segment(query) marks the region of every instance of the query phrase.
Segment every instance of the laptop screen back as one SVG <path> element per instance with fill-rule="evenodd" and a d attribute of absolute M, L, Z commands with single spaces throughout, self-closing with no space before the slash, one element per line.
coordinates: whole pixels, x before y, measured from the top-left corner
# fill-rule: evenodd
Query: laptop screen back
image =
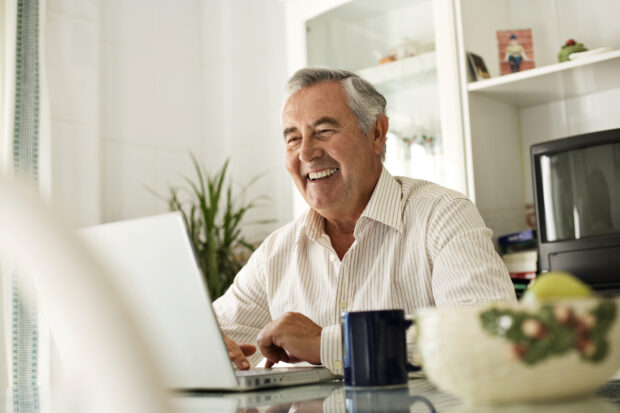
<path fill-rule="evenodd" d="M 237 384 L 197 262 L 182 217 L 177 212 L 155 216 L 107 224 L 80 230 L 79 235 L 108 268 L 121 292 L 135 314 L 143 333 L 164 370 L 166 386 L 177 389 L 216 388 L 234 388 Z"/>

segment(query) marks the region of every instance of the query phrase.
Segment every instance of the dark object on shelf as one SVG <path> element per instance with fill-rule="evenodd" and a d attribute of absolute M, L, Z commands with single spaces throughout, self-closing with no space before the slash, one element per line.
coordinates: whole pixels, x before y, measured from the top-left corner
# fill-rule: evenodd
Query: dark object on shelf
<path fill-rule="evenodd" d="M 512 282 L 514 286 L 517 299 L 520 299 L 529 285 L 532 280 L 528 279 L 521 279 L 511 278 Z"/>
<path fill-rule="evenodd" d="M 501 236 L 497 239 L 502 253 L 516 252 L 531 249 L 535 249 L 537 246 L 537 237 L 535 228 L 521 231 Z"/>
<path fill-rule="evenodd" d="M 467 57 L 469 69 L 473 80 L 476 81 L 482 79 L 487 79 L 491 77 L 487 69 L 483 59 L 480 56 L 473 53 L 467 52 Z"/>
<path fill-rule="evenodd" d="M 581 43 L 577 42 L 573 39 L 569 39 L 561 48 L 560 52 L 558 54 L 558 62 L 564 62 L 569 61 L 569 55 L 573 53 L 587 51 L 588 49 Z"/>
<path fill-rule="evenodd" d="M 586 134 L 540 143 L 531 147 L 531 159 L 534 195 L 538 233 L 540 271 L 562 270 L 574 274 L 597 291 L 606 295 L 620 295 L 620 187 L 617 183 L 620 176 L 620 128 Z"/>

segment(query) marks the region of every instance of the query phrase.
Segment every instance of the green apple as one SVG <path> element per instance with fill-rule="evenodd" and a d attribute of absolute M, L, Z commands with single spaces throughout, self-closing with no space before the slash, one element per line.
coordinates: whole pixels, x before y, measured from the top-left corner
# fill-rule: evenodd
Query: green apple
<path fill-rule="evenodd" d="M 538 300 L 536 301 L 570 298 L 582 298 L 591 296 L 592 292 L 591 288 L 576 277 L 566 272 L 554 271 L 542 275 L 537 278 L 530 284 L 523 297 L 524 301 Z"/>

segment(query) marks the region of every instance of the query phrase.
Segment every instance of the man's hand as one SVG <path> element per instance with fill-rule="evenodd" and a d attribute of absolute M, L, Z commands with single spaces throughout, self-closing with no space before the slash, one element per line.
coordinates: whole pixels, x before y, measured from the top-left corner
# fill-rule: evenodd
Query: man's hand
<path fill-rule="evenodd" d="M 250 364 L 246 357 L 256 353 L 256 346 L 249 344 L 238 344 L 232 340 L 227 337 L 226 335 L 222 334 L 228 351 L 229 358 L 239 369 L 246 370 L 250 368 Z"/>
<path fill-rule="evenodd" d="M 302 361 L 306 361 L 313 364 L 320 364 L 320 345 L 322 328 L 307 317 L 302 314 L 298 313 L 289 312 L 265 326 L 258 335 L 257 340 L 261 352 L 266 358 L 265 368 L 269 368 L 280 361 L 292 363 Z"/>

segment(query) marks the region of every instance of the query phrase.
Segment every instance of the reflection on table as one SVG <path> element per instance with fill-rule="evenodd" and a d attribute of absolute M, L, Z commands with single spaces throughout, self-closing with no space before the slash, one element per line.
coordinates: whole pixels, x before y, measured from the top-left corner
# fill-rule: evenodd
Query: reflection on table
<path fill-rule="evenodd" d="M 391 388 L 371 389 L 356 389 L 348 388 L 337 382 L 293 388 L 238 394 L 223 393 L 215 394 L 199 394 L 177 397 L 175 405 L 179 413 L 194 413 L 211 411 L 245 413 L 264 412 L 275 413 L 302 412 L 347 413 L 384 412 L 391 413 L 419 412 L 432 413 L 459 413 L 488 412 L 511 413 L 546 413 L 583 412 L 620 413 L 620 380 L 611 381 L 599 391 L 597 395 L 587 398 L 526 405 L 480 406 L 463 404 L 460 400 L 440 391 L 424 378 L 410 380 L 407 386 Z M 224 400 L 228 403 L 225 409 Z"/>
<path fill-rule="evenodd" d="M 232 393 L 197 392 L 171 395 L 176 413 L 253 413 L 257 412 L 284 413 L 294 412 L 349 413 L 383 412 L 390 413 L 421 412 L 428 413 L 488 413 L 492 412 L 505 413 L 577 413 L 586 412 L 609 413 L 620 413 L 620 380 L 612 380 L 600 389 L 594 397 L 537 404 L 519 405 L 485 406 L 464 404 L 460 400 L 440 391 L 424 378 L 411 379 L 406 386 L 390 388 L 370 389 L 354 389 L 345 387 L 341 382 L 334 382 L 251 392 Z M 5 388 L 5 392 L 0 392 L 0 404 L 6 413 L 71 413 L 67 403 L 51 403 L 50 389 L 31 386 Z"/>

